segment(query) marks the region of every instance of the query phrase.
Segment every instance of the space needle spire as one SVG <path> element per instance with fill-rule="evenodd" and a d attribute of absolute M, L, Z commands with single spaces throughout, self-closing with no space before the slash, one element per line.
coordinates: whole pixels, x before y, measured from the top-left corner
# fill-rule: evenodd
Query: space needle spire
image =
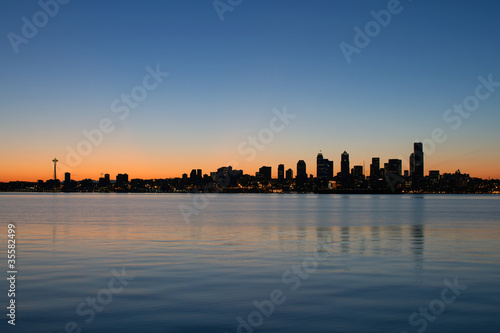
<path fill-rule="evenodd" d="M 56 165 L 58 161 L 57 158 L 55 158 L 51 161 L 54 162 L 54 180 L 57 180 L 56 171 Z"/>

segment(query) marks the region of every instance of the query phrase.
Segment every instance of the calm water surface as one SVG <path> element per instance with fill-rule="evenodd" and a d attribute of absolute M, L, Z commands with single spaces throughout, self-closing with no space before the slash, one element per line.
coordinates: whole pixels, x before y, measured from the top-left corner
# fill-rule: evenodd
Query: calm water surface
<path fill-rule="evenodd" d="M 351 195 L 217 195 L 208 199 L 199 195 L 177 194 L 4 194 L 0 195 L 1 247 L 7 256 L 7 223 L 16 224 L 17 249 L 16 326 L 7 325 L 7 316 L 0 325 L 1 332 L 261 332 L 499 332 L 500 321 L 500 196 L 437 195 L 373 196 Z M 1 294 L 2 308 L 6 308 L 8 285 L 4 277 Z M 123 273 L 131 277 L 119 280 L 115 276 Z M 7 277 L 7 263 L 5 258 L 3 273 Z"/>

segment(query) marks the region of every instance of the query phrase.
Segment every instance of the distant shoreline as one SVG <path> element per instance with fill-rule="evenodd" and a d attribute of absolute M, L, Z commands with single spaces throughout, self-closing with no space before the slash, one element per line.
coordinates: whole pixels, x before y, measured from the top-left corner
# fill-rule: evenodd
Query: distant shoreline
<path fill-rule="evenodd" d="M 363 191 L 329 191 L 307 192 L 101 192 L 97 191 L 93 192 L 76 192 L 54 191 L 24 191 L 20 190 L 18 191 L 0 191 L 0 194 L 10 194 L 14 193 L 23 194 L 139 194 L 152 195 L 173 194 L 216 195 L 221 194 L 225 195 L 244 194 L 275 195 L 305 195 L 309 194 L 322 195 L 492 195 L 490 196 L 500 195 L 500 192 L 480 193 L 456 192 L 424 192 L 420 193 L 404 192 Z"/>

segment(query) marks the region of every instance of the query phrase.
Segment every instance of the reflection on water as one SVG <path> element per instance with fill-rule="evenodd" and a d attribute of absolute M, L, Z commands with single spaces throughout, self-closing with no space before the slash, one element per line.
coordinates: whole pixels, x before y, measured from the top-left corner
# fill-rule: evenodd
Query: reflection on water
<path fill-rule="evenodd" d="M 238 318 L 247 316 L 257 309 L 252 302 L 266 300 L 274 289 L 284 290 L 286 299 L 254 332 L 337 332 L 384 332 L 417 331 L 408 323 L 408 317 L 421 306 L 427 305 L 443 287 L 443 280 L 457 277 L 470 287 L 436 321 L 429 323 L 428 332 L 468 332 L 473 331 L 494 332 L 498 326 L 500 258 L 499 225 L 500 207 L 498 197 L 471 196 L 229 195 L 211 197 L 208 207 L 186 224 L 178 208 L 180 204 L 192 202 L 193 195 L 0 194 L 0 215 L 2 224 L 17 223 L 20 276 L 18 300 L 20 317 L 15 332 L 62 332 L 67 321 L 76 321 L 85 332 L 238 332 Z M 78 305 L 104 288 L 112 277 L 111 270 L 123 269 L 136 277 L 122 293 L 113 296 L 113 301 L 88 324 L 75 312 Z M 326 257 L 295 292 L 282 282 L 283 274 L 317 253 Z"/>
<path fill-rule="evenodd" d="M 421 273 L 423 266 L 423 259 L 424 237 L 424 231 L 423 226 L 419 225 L 412 225 L 411 228 L 411 249 L 413 252 L 413 256 L 415 263 L 415 267 L 416 281 L 421 283 L 423 278 Z"/>

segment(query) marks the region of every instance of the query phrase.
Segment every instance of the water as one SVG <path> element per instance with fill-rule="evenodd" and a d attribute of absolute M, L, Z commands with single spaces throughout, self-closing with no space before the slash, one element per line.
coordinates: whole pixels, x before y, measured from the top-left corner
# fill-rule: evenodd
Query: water
<path fill-rule="evenodd" d="M 177 194 L 4 194 L 0 196 L 0 217 L 2 234 L 7 235 L 7 223 L 15 223 L 17 240 L 16 327 L 8 326 L 6 316 L 1 324 L 1 332 L 340 332 L 497 332 L 500 325 L 500 196 L 433 195 L 397 196 L 365 195 L 219 195 L 209 198 L 199 195 Z M 7 292 L 9 285 L 3 280 L 1 294 L 2 308 L 8 304 Z M 1 249 L 6 252 L 6 237 L 1 237 Z M 113 271 L 118 275 L 122 274 L 135 277 L 116 279 Z M 96 298 L 94 306 L 85 302 Z M 448 287 L 455 284 L 455 293 Z"/>

